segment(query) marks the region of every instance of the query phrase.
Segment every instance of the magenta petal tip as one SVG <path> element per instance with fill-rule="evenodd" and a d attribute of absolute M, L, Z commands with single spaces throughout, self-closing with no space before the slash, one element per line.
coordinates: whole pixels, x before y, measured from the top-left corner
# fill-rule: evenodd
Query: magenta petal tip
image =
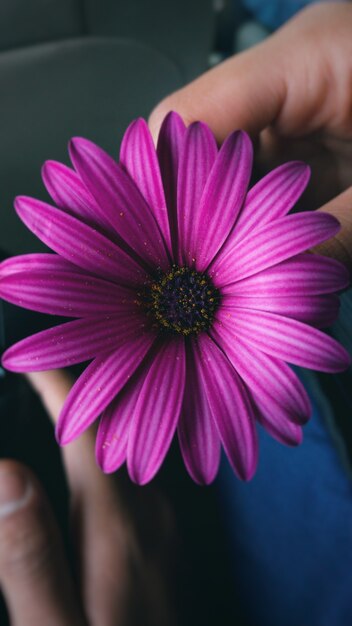
<path fill-rule="evenodd" d="M 248 482 L 252 480 L 254 478 L 257 468 L 257 463 L 258 465 L 257 458 L 250 466 L 241 468 L 241 469 L 237 468 L 237 474 L 240 479 L 244 482 Z"/>
<path fill-rule="evenodd" d="M 17 212 L 21 210 L 21 208 L 27 204 L 29 198 L 28 197 L 23 195 L 18 195 L 20 196 L 16 196 L 14 200 L 14 207 L 16 211 Z"/>
<path fill-rule="evenodd" d="M 80 153 L 78 152 L 83 152 L 87 151 L 88 152 L 100 149 L 90 140 L 79 136 L 75 136 L 70 139 L 68 143 L 68 149 L 71 159 L 74 164 L 75 157 Z"/>
<path fill-rule="evenodd" d="M 99 468 L 106 474 L 111 474 L 115 472 L 116 468 L 114 464 L 110 463 L 108 459 L 101 453 L 101 449 L 97 447 L 96 454 L 96 462 Z"/>
<path fill-rule="evenodd" d="M 334 371 L 338 372 L 342 372 L 346 370 L 351 366 L 352 362 L 352 358 L 350 354 L 348 353 L 346 349 L 341 346 L 341 360 L 340 365 L 338 363 L 337 367 L 339 368 Z"/>
<path fill-rule="evenodd" d="M 62 447 L 66 445 L 70 441 L 68 437 L 67 440 L 64 435 L 64 433 L 58 422 L 55 428 L 55 438 L 58 444 Z"/>

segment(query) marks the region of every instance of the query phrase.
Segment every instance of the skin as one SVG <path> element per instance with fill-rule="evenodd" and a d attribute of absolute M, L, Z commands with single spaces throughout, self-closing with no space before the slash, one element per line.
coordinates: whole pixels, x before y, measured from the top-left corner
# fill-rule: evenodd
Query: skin
<path fill-rule="evenodd" d="M 156 140 L 162 120 L 170 109 L 179 112 L 187 124 L 198 119 L 206 122 L 214 132 L 219 143 L 234 129 L 242 128 L 249 132 L 257 144 L 257 168 L 261 175 L 279 163 L 294 158 L 305 160 L 313 167 L 312 182 L 303 199 L 305 208 L 322 210 L 332 213 L 340 220 L 342 228 L 336 237 L 318 248 L 318 252 L 335 257 L 352 268 L 352 5 L 325 3 L 305 10 L 263 43 L 223 63 L 161 102 L 150 115 L 150 126 Z M 92 430 L 63 450 L 63 458 L 71 491 L 80 586 L 78 591 L 74 584 L 63 554 L 60 536 L 40 485 L 25 467 L 11 461 L 0 462 L 0 494 L 13 488 L 13 474 L 28 478 L 32 486 L 30 497 L 21 508 L 0 519 L 0 581 L 14 626 L 29 626 L 46 623 L 52 626 L 70 625 L 115 626 L 135 623 L 129 612 L 127 599 L 136 585 L 131 573 L 131 560 L 136 559 L 143 581 L 143 560 L 140 556 L 139 541 L 118 485 L 113 477 L 103 475 L 94 464 L 94 434 Z M 56 420 L 71 383 L 65 373 L 56 371 L 30 375 L 29 379 L 41 397 L 52 419 Z M 159 607 L 160 614 L 151 618 L 152 625 L 173 623 L 168 607 Z M 152 587 L 158 589 L 156 604 L 165 596 L 162 575 Z"/>
<path fill-rule="evenodd" d="M 62 457 L 70 492 L 72 531 L 76 553 L 75 577 L 70 571 L 57 525 L 43 489 L 31 471 L 20 463 L 10 460 L 0 461 L 0 583 L 10 615 L 11 626 L 37 626 L 44 623 L 53 626 L 132 626 L 143 623 L 147 626 L 174 626 L 174 617 L 166 586 L 167 573 L 164 564 L 169 558 L 168 546 L 169 536 L 173 536 L 173 521 L 171 511 L 152 485 L 142 491 L 130 485 L 127 498 L 125 486 L 112 475 L 104 475 L 95 463 L 95 430 L 91 428 L 77 440 L 62 450 Z M 49 372 L 28 374 L 29 381 L 41 398 L 51 420 L 55 423 L 73 381 L 65 371 L 56 370 Z M 152 557 L 144 550 L 141 529 L 156 547 Z M 3 494 L 9 499 L 16 498 L 18 502 L 2 509 Z M 132 510 L 137 512 L 143 527 L 139 528 L 132 516 Z M 25 488 L 18 486 L 25 481 Z"/>
<path fill-rule="evenodd" d="M 200 119 L 210 126 L 220 144 L 234 129 L 245 129 L 257 143 L 257 166 L 261 175 L 284 161 L 297 158 L 308 162 L 312 167 L 311 191 L 304 196 L 305 208 L 322 210 L 334 214 L 343 226 L 336 238 L 318 251 L 336 257 L 352 268 L 352 42 L 351 34 L 352 20 L 352 4 L 323 3 L 304 10 L 263 43 L 231 58 L 165 99 L 152 112 L 149 122 L 153 134 L 156 139 L 162 120 L 170 110 L 178 111 L 187 124 Z"/>

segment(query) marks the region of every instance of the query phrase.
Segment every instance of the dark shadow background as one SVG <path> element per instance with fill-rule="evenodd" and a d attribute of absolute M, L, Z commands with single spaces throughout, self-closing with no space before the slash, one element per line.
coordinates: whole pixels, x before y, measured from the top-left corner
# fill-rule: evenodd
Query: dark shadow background
<path fill-rule="evenodd" d="M 9 255 L 43 250 L 44 246 L 21 224 L 13 209 L 13 197 L 22 194 L 48 199 L 40 178 L 40 167 L 47 158 L 68 163 L 67 142 L 72 135 L 87 136 L 117 157 L 121 136 L 130 121 L 139 116 L 147 117 L 154 105 L 165 96 L 207 69 L 210 54 L 215 47 L 230 45 L 229 21 L 233 18 L 233 10 L 225 2 L 223 14 L 214 12 L 212 0 L 147 0 L 130 0 L 126 2 L 111 0 L 4 0 L 0 6 L 0 160 L 0 246 L 2 258 Z M 168 562 L 178 623 L 183 626 L 237 625 L 236 605 L 216 486 L 205 489 L 196 487 L 186 473 L 175 444 L 152 488 L 138 488 L 130 483 L 124 470 L 119 473 L 138 515 L 143 509 L 139 501 L 153 499 L 156 491 L 172 512 L 176 531 Z M 31 467 L 42 482 L 63 532 L 68 554 L 71 550 L 68 528 L 68 493 L 57 444 L 54 439 L 52 427 L 38 399 L 22 377 L 0 371 L 0 457 L 17 459 Z M 51 325 L 57 320 L 3 303 L 1 327 L 1 350 L 21 338 Z M 160 549 L 157 513 L 155 519 L 140 519 L 145 553 Z M 0 609 L 0 626 L 7 625 L 6 610 L 2 602 Z"/>

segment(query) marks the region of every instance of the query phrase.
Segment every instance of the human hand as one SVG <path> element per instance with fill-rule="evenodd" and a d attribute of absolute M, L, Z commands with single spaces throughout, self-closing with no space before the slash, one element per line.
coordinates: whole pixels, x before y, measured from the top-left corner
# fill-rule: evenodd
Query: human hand
<path fill-rule="evenodd" d="M 264 42 L 241 54 L 236 55 L 162 101 L 150 115 L 150 126 L 155 138 L 163 119 L 170 110 L 178 111 L 187 124 L 200 119 L 209 125 L 220 143 L 234 129 L 243 128 L 258 142 L 257 165 L 263 174 L 285 160 L 302 159 L 312 165 L 312 182 L 304 198 L 306 209 L 320 208 L 335 215 L 343 227 L 335 238 L 320 246 L 315 251 L 340 259 L 352 270 L 352 7 L 350 3 L 323 3 L 304 10 Z"/>
<path fill-rule="evenodd" d="M 105 476 L 96 465 L 94 458 L 94 433 L 88 430 L 81 438 L 63 450 L 63 460 L 71 496 L 72 523 L 76 553 L 76 583 L 69 568 L 64 552 L 62 539 L 43 490 L 32 472 L 17 462 L 4 460 L 0 462 L 0 583 L 10 615 L 11 626 L 117 626 L 174 624 L 167 598 L 167 592 L 160 552 L 166 552 L 165 545 L 169 526 L 169 512 L 152 487 L 136 491 L 126 499 L 121 483 L 117 484 L 115 476 Z M 29 378 L 41 397 L 52 419 L 56 420 L 71 385 L 71 379 L 62 371 L 30 374 Z M 133 515 L 142 514 L 143 529 L 150 543 L 148 557 L 144 551 Z M 132 500 L 137 495 L 138 503 Z"/>

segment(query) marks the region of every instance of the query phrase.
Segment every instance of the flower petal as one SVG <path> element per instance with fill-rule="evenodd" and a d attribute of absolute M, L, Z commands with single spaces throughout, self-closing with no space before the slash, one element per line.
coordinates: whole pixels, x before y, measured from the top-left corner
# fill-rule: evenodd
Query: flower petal
<path fill-rule="evenodd" d="M 201 334 L 195 343 L 194 341 L 195 356 L 200 375 L 200 383 L 203 387 L 218 429 L 219 435 L 228 458 L 236 474 L 243 480 L 250 480 L 254 475 L 257 463 L 257 435 L 255 427 L 253 409 L 248 393 L 240 378 L 224 354 L 208 336 Z"/>
<path fill-rule="evenodd" d="M 350 365 L 350 358 L 346 350 L 336 341 L 321 331 L 295 320 L 271 313 L 255 311 L 248 309 L 238 309 L 235 313 L 219 310 L 218 315 L 218 322 L 225 328 L 228 335 L 235 343 L 237 336 L 250 345 L 274 357 L 296 365 L 325 372 L 337 372 L 345 370 Z M 220 334 L 220 328 L 216 327 Z"/>
<path fill-rule="evenodd" d="M 133 415 L 129 436 L 127 455 L 127 464 L 130 477 L 138 484 L 145 484 L 153 478 L 163 461 L 171 443 L 177 424 L 182 404 L 185 381 L 185 359 L 183 338 L 179 337 L 164 343 L 154 357 L 141 389 Z"/>
<path fill-rule="evenodd" d="M 249 234 L 254 232 L 256 228 L 286 215 L 295 204 L 302 194 L 308 183 L 310 176 L 310 167 L 299 161 L 293 161 L 282 165 L 276 168 L 268 174 L 252 187 L 248 193 L 242 210 L 239 216 L 233 235 L 237 242 Z"/>
<path fill-rule="evenodd" d="M 143 362 L 132 378 L 117 396 L 104 411 L 99 424 L 96 442 L 96 456 L 98 464 L 105 473 L 110 473 L 115 471 L 126 461 L 128 440 L 132 416 L 135 409 L 139 394 L 143 385 L 146 374 L 146 368 Z"/>
<path fill-rule="evenodd" d="M 257 411 L 256 416 L 258 421 L 271 436 L 281 443 L 288 446 L 297 446 L 301 444 L 303 437 L 302 428 L 298 425 L 287 419 L 284 414 L 276 409 L 269 411 L 271 410 L 263 406 L 259 398 L 254 394 L 253 394 L 255 402 L 257 406 Z"/>
<path fill-rule="evenodd" d="M 145 330 L 142 316 L 136 316 L 125 310 L 118 315 L 91 317 L 87 319 L 76 320 L 42 331 L 24 339 L 10 347 L 4 354 L 2 358 L 2 364 L 6 369 L 17 372 L 40 371 L 69 366 L 89 360 L 101 354 L 110 352 L 133 337 L 143 334 Z"/>
<path fill-rule="evenodd" d="M 4 276 L 8 276 L 12 273 L 18 273 L 24 271 L 38 271 L 57 272 L 55 271 L 77 272 L 77 267 L 65 259 L 53 253 L 31 253 L 8 258 L 3 261 L 0 265 L 0 278 Z M 79 274 L 84 274 L 82 269 Z M 86 276 L 90 276 L 90 274 L 85 274 Z"/>
<path fill-rule="evenodd" d="M 298 296 L 327 294 L 345 289 L 350 283 L 348 270 L 343 264 L 331 258 L 309 253 L 303 253 L 298 255 L 240 281 L 233 283 L 222 288 L 222 293 L 232 295 L 269 297 L 273 294 L 277 296 Z"/>
<path fill-rule="evenodd" d="M 185 125 L 181 117 L 176 112 L 170 112 L 164 119 L 160 129 L 157 146 L 157 153 L 167 206 L 170 232 L 172 242 L 173 258 L 177 260 L 177 243 L 178 239 L 177 224 L 177 185 L 179 162 L 185 135 L 186 129 Z"/>
<path fill-rule="evenodd" d="M 285 418 L 302 425 L 307 422 L 311 414 L 311 404 L 307 392 L 298 377 L 286 363 L 268 355 L 247 344 L 238 337 L 234 338 L 232 333 L 225 325 L 213 330 L 212 334 L 220 347 L 221 347 L 240 376 L 256 398 L 260 398 L 262 408 L 273 413 L 285 414 Z"/>
<path fill-rule="evenodd" d="M 312 296 L 308 295 L 299 297 L 295 296 L 277 296 L 273 290 L 273 296 L 242 296 L 224 295 L 222 299 L 222 307 L 227 310 L 235 311 L 240 308 L 272 312 L 287 317 L 292 318 L 319 328 L 325 328 L 331 325 L 337 319 L 340 304 L 338 296 L 334 295 L 330 295 Z"/>
<path fill-rule="evenodd" d="M 206 395 L 202 386 L 192 350 L 188 349 L 186 353 L 186 381 L 184 399 L 178 429 L 178 436 L 182 454 L 187 470 L 195 482 L 199 484 L 210 484 L 217 475 L 220 459 L 220 440 Z"/>
<path fill-rule="evenodd" d="M 93 221 L 111 230 L 109 223 L 101 219 L 96 201 L 85 186 L 76 172 L 62 163 L 51 160 L 47 160 L 42 167 L 42 175 L 43 181 L 48 192 L 57 206 L 68 211 L 73 215 L 84 220 Z"/>
<path fill-rule="evenodd" d="M 160 230 L 149 207 L 138 189 L 131 179 L 119 165 L 104 151 L 92 142 L 82 138 L 73 138 L 69 146 L 70 156 L 75 168 L 83 181 L 97 202 L 101 214 L 120 237 L 119 245 L 130 252 L 134 253 L 150 265 L 166 269 L 169 264 L 166 250 Z"/>
<path fill-rule="evenodd" d="M 226 251 L 220 253 L 211 267 L 211 273 L 218 286 L 226 285 L 250 276 L 300 253 L 334 236 L 340 229 L 339 223 L 333 216 L 320 212 L 305 212 L 286 216 L 257 229 L 254 234 L 247 237 L 234 245 L 226 247 Z"/>
<path fill-rule="evenodd" d="M 200 201 L 211 169 L 214 163 L 217 153 L 216 141 L 210 129 L 204 124 L 200 122 L 195 122 L 188 127 L 186 131 L 180 163 L 178 179 L 177 212 L 179 241 L 179 264 L 192 264 L 194 260 L 198 237 L 200 214 Z"/>
<path fill-rule="evenodd" d="M 166 203 L 158 160 L 152 137 L 147 124 L 144 119 L 140 118 L 131 123 L 125 133 L 121 144 L 120 155 L 120 163 L 126 170 L 136 185 L 150 208 L 161 231 L 168 249 L 171 253 L 171 244 L 169 224 Z"/>
<path fill-rule="evenodd" d="M 117 285 L 86 274 L 57 270 L 49 271 L 45 269 L 13 272 L 8 275 L 1 274 L 0 283 L 0 295 L 3 299 L 21 307 L 45 313 L 70 317 L 86 317 L 116 313 L 120 310 L 126 311 L 126 307 L 134 308 L 135 297 L 132 291 Z"/>
<path fill-rule="evenodd" d="M 150 333 L 128 341 L 112 353 L 98 356 L 89 365 L 78 379 L 68 394 L 59 418 L 56 429 L 56 436 L 59 443 L 65 445 L 77 437 L 91 425 L 125 385 L 149 350 L 156 337 Z"/>
<path fill-rule="evenodd" d="M 95 274 L 111 278 L 117 282 L 129 285 L 138 285 L 144 282 L 147 276 L 146 272 L 125 252 L 103 235 L 74 217 L 41 201 L 28 197 L 20 196 L 15 199 L 15 208 L 20 218 L 33 233 L 47 245 L 56 252 L 72 263 Z"/>
<path fill-rule="evenodd" d="M 242 131 L 236 131 L 227 138 L 221 147 L 207 181 L 198 211 L 196 207 L 192 215 L 193 229 L 193 238 L 191 242 L 190 256 L 196 258 L 196 266 L 199 271 L 204 271 L 212 260 L 228 236 L 235 223 L 244 200 L 251 174 L 253 154 L 252 144 L 247 134 Z"/>

